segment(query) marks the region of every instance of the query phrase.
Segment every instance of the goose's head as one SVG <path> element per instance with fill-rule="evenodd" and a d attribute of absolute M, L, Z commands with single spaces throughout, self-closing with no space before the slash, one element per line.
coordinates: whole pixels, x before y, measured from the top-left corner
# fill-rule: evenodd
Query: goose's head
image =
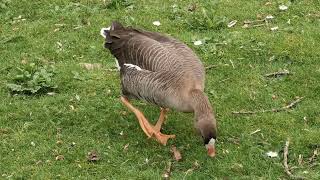
<path fill-rule="evenodd" d="M 202 137 L 208 154 L 210 157 L 214 157 L 216 155 L 215 144 L 217 136 L 217 129 L 215 116 L 213 112 L 212 108 L 207 96 L 206 96 L 204 92 L 198 89 L 195 89 L 190 91 L 190 102 L 191 102 L 190 106 L 193 107 L 194 112 L 195 116 L 195 126 L 198 130 Z"/>
<path fill-rule="evenodd" d="M 211 123 L 216 121 L 211 118 L 207 118 L 209 117 L 205 118 L 197 119 L 197 123 L 196 125 L 203 139 L 203 141 L 207 151 L 207 153 L 210 157 L 214 157 L 216 155 L 216 151 L 215 144 L 217 136 L 217 132 L 216 125 L 213 123 Z"/>

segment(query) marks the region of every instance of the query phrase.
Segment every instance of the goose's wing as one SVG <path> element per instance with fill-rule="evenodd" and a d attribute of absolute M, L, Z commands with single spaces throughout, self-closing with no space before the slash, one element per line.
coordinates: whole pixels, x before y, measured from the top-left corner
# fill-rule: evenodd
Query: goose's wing
<path fill-rule="evenodd" d="M 181 56 L 182 56 L 185 58 L 194 60 L 198 60 L 198 58 L 192 50 L 192 49 L 187 46 L 187 45 L 176 39 L 168 36 L 163 35 L 157 32 L 152 32 L 144 30 L 138 29 L 134 29 L 147 37 L 148 37 L 155 40 L 160 43 L 164 46 L 173 50 Z"/>
<path fill-rule="evenodd" d="M 162 35 L 159 33 L 146 31 L 129 27 L 124 27 L 119 23 L 113 21 L 110 31 L 106 31 L 106 38 L 105 47 L 109 49 L 113 55 L 117 58 L 121 68 L 125 63 L 133 64 L 145 69 L 152 71 L 157 71 L 170 68 L 172 69 L 176 69 L 185 65 L 184 69 L 188 69 L 188 65 L 189 66 L 199 70 L 197 71 L 203 71 L 202 64 L 198 58 L 189 47 L 177 40 L 173 38 L 166 36 Z"/>
<path fill-rule="evenodd" d="M 173 93 L 180 88 L 182 88 L 178 86 L 182 84 L 178 83 L 179 79 L 175 74 L 169 73 L 159 72 L 155 72 L 143 69 L 135 65 L 129 64 L 124 64 L 123 68 L 121 68 L 120 73 L 121 78 L 122 94 L 130 98 L 134 98 L 144 100 L 150 103 L 157 105 L 161 107 L 171 107 L 175 106 L 175 99 L 180 95 Z"/>
<path fill-rule="evenodd" d="M 144 69 L 152 71 L 158 71 L 170 66 L 173 60 L 177 59 L 176 55 L 156 40 L 146 36 L 138 30 L 134 29 L 130 27 L 124 27 L 120 24 L 114 21 L 109 31 L 105 31 L 106 42 L 105 43 L 105 47 L 109 49 L 112 54 L 116 57 L 121 68 L 126 64 L 131 64 L 136 65 Z"/>

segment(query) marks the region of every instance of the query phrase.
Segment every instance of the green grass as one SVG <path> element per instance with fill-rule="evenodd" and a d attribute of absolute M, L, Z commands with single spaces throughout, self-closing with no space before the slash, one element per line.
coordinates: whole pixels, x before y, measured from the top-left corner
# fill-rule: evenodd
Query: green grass
<path fill-rule="evenodd" d="M 72 179 L 160 179 L 168 162 L 172 162 L 172 179 L 258 179 L 267 179 L 288 178 L 282 165 L 283 148 L 286 140 L 290 137 L 289 158 L 288 162 L 293 174 L 312 179 L 320 179 L 319 165 L 311 167 L 307 160 L 320 142 L 320 55 L 319 16 L 320 2 L 315 0 L 293 1 L 270 1 L 272 5 L 265 5 L 267 1 L 238 1 L 198 1 L 196 10 L 192 13 L 187 10 L 192 1 L 177 2 L 170 0 L 141 1 L 137 0 L 110 1 L 70 1 L 54 0 L 32 1 L 0 0 L 0 6 L 0 84 L 0 179 Z M 109 26 L 112 20 L 118 20 L 125 24 L 170 34 L 191 46 L 206 65 L 214 64 L 216 67 L 207 71 L 206 90 L 217 115 L 219 133 L 218 154 L 214 160 L 206 156 L 202 141 L 193 128 L 193 115 L 171 111 L 163 132 L 176 134 L 177 138 L 164 147 L 152 140 L 146 139 L 135 118 L 119 101 L 120 87 L 118 72 L 107 70 L 115 67 L 112 55 L 103 48 L 103 40 L 99 34 L 100 28 Z M 6 84 L 12 82 L 17 73 L 17 67 L 23 67 L 23 63 L 34 63 L 40 66 L 55 66 L 54 85 L 58 86 L 53 97 L 45 94 L 35 95 L 11 94 Z M 259 114 L 248 116 L 237 116 L 230 113 L 235 110 L 252 110 L 267 109 L 284 106 L 297 96 L 305 97 L 294 109 L 284 112 Z M 255 20 L 270 14 L 275 17 L 268 25 L 252 28 L 242 28 L 244 20 Z M 135 103 L 151 119 L 156 119 L 159 113 L 158 108 L 137 102 Z M 176 162 L 171 159 L 170 147 L 174 143 L 184 156 L 182 162 Z M 293 74 L 279 78 L 265 78 L 264 74 L 277 71 L 281 69 L 288 69 Z M 89 71 L 81 67 L 78 63 L 100 63 L 102 68 Z M 87 153 L 93 150 L 99 154 L 100 160 L 95 163 L 87 162 Z M 279 152 L 278 158 L 269 158 L 264 154 L 269 151 Z M 194 46 L 192 42 L 199 39 L 207 41 L 201 46 Z M 288 11 L 279 11 L 278 6 L 283 3 L 289 6 Z M 234 27 L 228 28 L 226 24 L 232 20 L 239 20 Z M 158 28 L 151 23 L 158 19 L 162 24 Z M 298 158 L 301 153 L 304 163 L 299 165 Z M 82 81 L 73 77 L 75 73 L 80 74 Z M 57 155 L 64 155 L 64 160 L 56 160 Z M 279 26 L 279 30 L 272 32 L 269 28 Z M 196 163 L 200 164 L 198 168 L 188 171 Z M 257 129 L 262 129 L 257 134 L 249 135 Z M 122 150 L 129 143 L 127 151 Z"/>

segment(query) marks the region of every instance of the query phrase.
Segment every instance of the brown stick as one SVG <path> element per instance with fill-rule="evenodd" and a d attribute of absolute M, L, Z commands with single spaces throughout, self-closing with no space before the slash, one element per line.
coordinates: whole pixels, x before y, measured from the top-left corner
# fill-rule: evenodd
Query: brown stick
<path fill-rule="evenodd" d="M 289 150 L 288 150 L 289 148 L 290 140 L 288 139 L 285 144 L 284 151 L 284 155 L 283 153 L 284 158 L 283 163 L 285 170 L 286 173 L 290 178 L 295 179 L 305 179 L 304 177 L 298 176 L 294 176 L 290 171 L 290 169 L 288 165 L 288 158 Z"/>
<path fill-rule="evenodd" d="M 257 25 L 252 25 L 252 27 L 258 27 L 266 25 L 267 24 L 255 24 Z"/>
<path fill-rule="evenodd" d="M 292 176 L 292 174 L 289 169 L 288 164 L 288 153 L 289 143 L 290 143 L 289 139 L 288 139 L 285 144 L 284 151 L 284 155 L 283 153 L 284 158 L 283 163 L 285 170 L 286 174 L 290 176 Z"/>
<path fill-rule="evenodd" d="M 265 109 L 254 111 L 233 111 L 232 114 L 238 114 L 247 115 L 260 113 L 273 112 L 278 112 L 285 111 L 289 109 L 291 109 L 305 97 L 298 97 L 298 98 L 286 106 L 280 107 L 281 108 L 276 108 L 264 110 Z"/>
<path fill-rule="evenodd" d="M 285 75 L 289 75 L 291 73 L 287 70 L 282 70 L 284 71 L 280 71 L 271 73 L 265 74 L 265 77 L 276 77 Z"/>
<path fill-rule="evenodd" d="M 205 67 L 205 70 L 210 70 L 208 69 L 216 68 L 218 66 L 216 65 L 209 65 Z"/>

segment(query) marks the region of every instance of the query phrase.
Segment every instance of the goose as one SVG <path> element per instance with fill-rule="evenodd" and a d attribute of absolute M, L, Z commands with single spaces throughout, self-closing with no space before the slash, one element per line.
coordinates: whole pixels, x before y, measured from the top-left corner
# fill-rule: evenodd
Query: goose
<path fill-rule="evenodd" d="M 195 127 L 201 135 L 208 154 L 211 158 L 216 155 L 215 143 L 217 138 L 217 130 L 216 119 L 211 105 L 206 94 L 204 93 L 205 81 L 205 70 L 203 64 L 194 52 L 185 44 L 171 37 L 157 33 L 131 27 L 125 27 L 117 21 L 113 21 L 111 27 L 101 29 L 100 33 L 105 40 L 104 47 L 109 50 L 116 59 L 117 64 L 120 69 L 120 77 L 122 93 L 120 99 L 127 108 L 134 113 L 143 131 L 149 138 L 154 137 L 159 143 L 166 145 L 169 138 L 175 138 L 175 135 L 162 134 L 160 131 L 162 125 L 165 120 L 166 114 L 169 108 L 182 112 L 189 112 L 194 113 L 195 119 Z M 155 126 L 151 125 L 148 120 L 141 111 L 129 102 L 133 99 L 142 100 L 160 107 L 160 116 Z"/>

